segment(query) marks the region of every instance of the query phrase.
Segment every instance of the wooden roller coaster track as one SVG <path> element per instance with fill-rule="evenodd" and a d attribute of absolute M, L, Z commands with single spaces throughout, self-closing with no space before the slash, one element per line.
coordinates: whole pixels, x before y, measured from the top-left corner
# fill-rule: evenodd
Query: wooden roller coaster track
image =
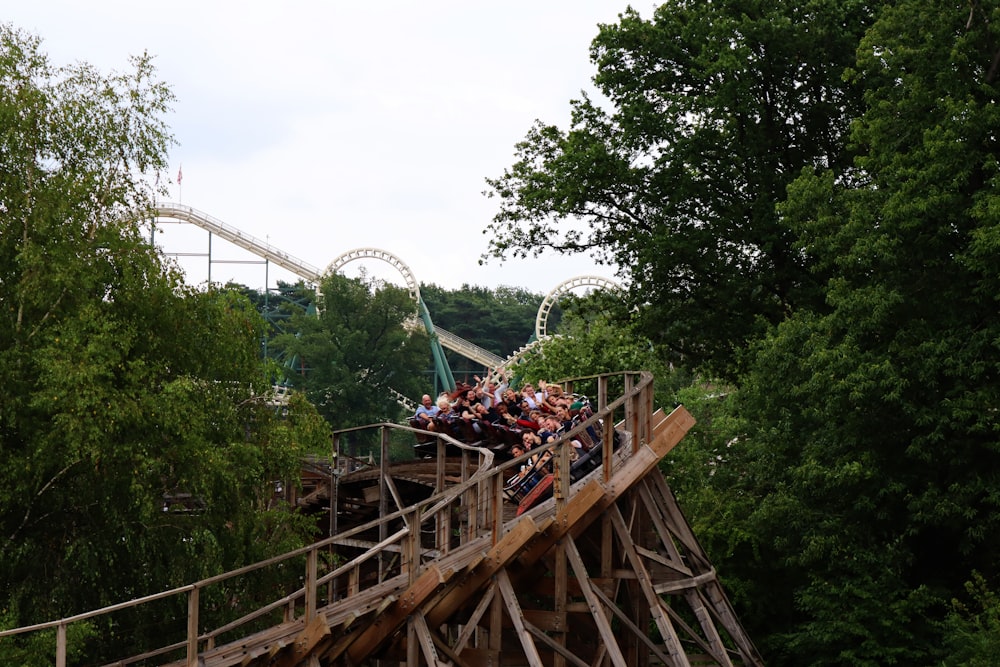
<path fill-rule="evenodd" d="M 519 666 L 541 667 L 763 665 L 762 659 L 736 617 L 715 572 L 681 512 L 657 465 L 695 423 L 683 406 L 666 415 L 653 407 L 652 376 L 641 372 L 574 379 L 563 384 L 569 391 L 585 382 L 597 396 L 595 414 L 574 430 L 596 429 L 604 443 L 599 466 L 573 483 L 568 442 L 574 433 L 550 445 L 555 470 L 551 497 L 520 516 L 504 495 L 504 484 L 519 461 L 496 462 L 492 452 L 439 436 L 434 455 L 394 466 L 389 452 L 392 435 L 412 428 L 379 424 L 380 456 L 363 465 L 339 450 L 357 431 L 338 433 L 332 473 L 310 493 L 328 505 L 329 537 L 289 554 L 170 591 L 50 623 L 0 633 L 0 637 L 55 627 L 57 667 L 66 665 L 67 627 L 75 622 L 172 597 L 186 599 L 186 637 L 111 664 L 198 666 L 451 665 L 456 667 Z M 203 628 L 201 601 L 214 587 L 276 570 L 289 580 L 271 602 L 245 611 L 220 627 Z M 621 388 L 621 396 L 609 402 L 608 393 Z"/>

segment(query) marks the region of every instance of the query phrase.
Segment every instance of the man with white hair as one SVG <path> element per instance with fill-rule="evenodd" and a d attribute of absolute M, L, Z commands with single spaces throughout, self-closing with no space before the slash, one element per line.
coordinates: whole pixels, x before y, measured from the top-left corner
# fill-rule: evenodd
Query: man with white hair
<path fill-rule="evenodd" d="M 436 405 L 428 394 L 424 394 L 421 399 L 421 404 L 416 410 L 414 418 L 423 428 L 427 429 L 433 424 L 434 418 L 440 413 L 440 408 Z"/>

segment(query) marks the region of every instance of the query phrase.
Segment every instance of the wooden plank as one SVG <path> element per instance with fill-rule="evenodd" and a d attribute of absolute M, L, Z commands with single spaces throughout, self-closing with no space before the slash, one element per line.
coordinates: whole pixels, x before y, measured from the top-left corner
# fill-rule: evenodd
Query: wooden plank
<path fill-rule="evenodd" d="M 654 411 L 650 417 L 651 431 L 650 429 L 651 438 L 655 438 L 661 433 L 666 421 L 667 415 L 662 408 L 659 408 Z"/>
<path fill-rule="evenodd" d="M 349 538 L 333 540 L 333 544 L 367 551 L 373 549 L 377 548 L 384 552 L 395 553 L 400 553 L 403 548 L 400 544 L 389 544 L 379 543 L 368 540 L 361 540 Z M 427 559 L 436 559 L 440 558 L 442 554 L 437 549 L 421 549 L 421 556 Z M 401 532 L 393 535 L 389 539 L 397 538 L 401 537 L 405 533 Z"/>
<path fill-rule="evenodd" d="M 637 553 L 646 559 L 655 563 L 661 565 L 665 568 L 688 577 L 692 576 L 690 570 L 685 566 L 680 558 L 676 559 L 642 547 L 638 545 L 634 545 Z"/>
<path fill-rule="evenodd" d="M 663 582 L 654 584 L 654 591 L 658 594 L 671 594 L 703 586 L 710 582 L 715 581 L 717 577 L 714 570 L 707 573 L 691 577 Z"/>
<path fill-rule="evenodd" d="M 658 434 L 650 440 L 649 445 L 657 455 L 658 459 L 663 457 L 677 445 L 696 422 L 693 417 L 683 406 L 679 406 L 659 425 Z"/>

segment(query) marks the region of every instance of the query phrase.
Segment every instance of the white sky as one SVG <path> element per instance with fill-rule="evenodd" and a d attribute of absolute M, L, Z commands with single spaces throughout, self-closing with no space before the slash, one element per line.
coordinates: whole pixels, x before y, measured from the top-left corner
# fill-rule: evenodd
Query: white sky
<path fill-rule="evenodd" d="M 477 265 L 488 241 L 482 233 L 498 206 L 484 196 L 485 178 L 499 176 L 514 160 L 514 147 L 537 118 L 567 128 L 571 99 L 592 85 L 588 49 L 599 23 L 614 23 L 628 0 L 508 0 L 502 3 L 438 0 L 399 2 L 176 0 L 157 4 L 129 0 L 37 0 L 8 7 L 4 20 L 39 36 L 54 65 L 86 60 L 104 72 L 126 69 L 128 56 L 146 51 L 155 56 L 160 77 L 171 85 L 178 99 L 168 120 L 179 143 L 171 152 L 171 199 L 193 207 L 322 269 L 348 249 L 380 247 L 403 259 L 418 281 L 456 289 L 463 283 L 486 286 L 513 285 L 544 294 L 565 280 L 582 274 L 615 278 L 613 270 L 584 257 L 564 258 L 548 255 L 539 259 Z M 168 252 L 205 252 L 209 235 L 188 225 L 169 225 L 157 238 Z M 212 280 L 234 279 L 257 289 L 265 284 L 262 265 L 214 264 Z M 212 242 L 214 259 L 253 259 L 218 238 Z M 351 263 L 395 282 L 402 282 L 386 264 L 371 260 Z M 207 278 L 207 260 L 185 259 L 191 282 Z M 295 278 L 271 266 L 268 283 Z M 654 4 L 633 3 L 643 16 L 650 16 Z M 182 190 L 175 182 L 183 164 Z"/>

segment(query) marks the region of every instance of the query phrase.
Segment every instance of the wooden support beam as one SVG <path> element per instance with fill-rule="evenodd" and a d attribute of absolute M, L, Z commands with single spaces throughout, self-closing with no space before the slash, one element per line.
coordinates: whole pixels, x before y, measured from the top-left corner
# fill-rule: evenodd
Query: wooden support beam
<path fill-rule="evenodd" d="M 465 603 L 471 594 L 485 586 L 496 572 L 507 565 L 510 561 L 520 554 L 527 544 L 550 526 L 550 521 L 538 526 L 530 516 L 524 516 L 515 523 L 511 531 L 505 534 L 483 558 L 470 565 L 462 577 L 457 579 L 432 606 L 426 613 L 428 622 L 431 627 L 437 627 L 446 622 L 447 618 Z"/>
<path fill-rule="evenodd" d="M 500 570 L 496 576 L 498 589 L 505 604 L 510 618 L 523 648 L 529 667 L 544 667 L 533 640 L 524 625 L 522 612 L 506 570 Z"/>
<path fill-rule="evenodd" d="M 670 664 L 680 667 L 691 667 L 670 620 L 662 611 L 659 601 L 659 597 L 653 589 L 652 583 L 643 563 L 637 554 L 634 547 L 631 534 L 617 506 L 609 510 L 613 526 L 621 544 L 627 560 L 637 575 L 637 582 L 641 592 L 645 598 L 649 609 L 653 615 L 670 658 Z"/>
<path fill-rule="evenodd" d="M 373 652 L 406 621 L 407 617 L 453 576 L 454 570 L 441 571 L 435 566 L 431 565 L 426 568 L 412 585 L 403 592 L 400 597 L 374 619 L 346 648 L 347 656 L 352 663 L 359 664 Z"/>
<path fill-rule="evenodd" d="M 301 664 L 308 658 L 314 655 L 314 651 L 322 642 L 330 640 L 331 631 L 324 617 L 318 616 L 300 633 L 291 641 L 272 654 L 268 663 L 270 667 L 294 667 Z"/>
<path fill-rule="evenodd" d="M 307 553 L 306 566 L 306 573 L 304 586 L 305 590 L 305 623 L 308 624 L 312 622 L 316 614 L 318 591 L 317 586 L 318 564 L 318 550 L 314 548 Z"/>
<path fill-rule="evenodd" d="M 483 595 L 463 629 L 456 642 L 454 649 L 456 653 L 460 654 L 463 650 L 478 628 L 481 618 L 492 602 L 495 592 L 495 585 L 491 585 L 488 589 L 485 595 Z"/>
<path fill-rule="evenodd" d="M 431 632 L 422 613 L 418 612 L 410 616 L 409 622 L 413 631 L 410 635 L 415 635 L 427 665 L 433 667 L 437 667 L 440 663 L 437 651 L 431 636 Z M 412 662 L 409 664 L 417 664 Z"/>
<path fill-rule="evenodd" d="M 619 609 L 615 603 L 611 600 L 597 587 L 592 587 L 593 592 L 618 619 L 624 625 L 649 648 L 654 655 L 666 665 L 670 665 L 675 664 L 668 655 L 664 653 L 660 647 L 650 640 L 646 632 L 640 628 Z"/>
<path fill-rule="evenodd" d="M 187 663 L 188 667 L 197 667 L 198 663 L 199 610 L 199 588 L 195 586 L 190 589 L 188 600 L 187 646 Z"/>
<path fill-rule="evenodd" d="M 439 650 L 457 667 L 470 667 L 466 661 L 454 650 L 436 633 L 432 631 L 429 631 L 430 636 L 438 650 Z"/>
<path fill-rule="evenodd" d="M 503 601 L 494 579 L 493 589 L 495 590 L 490 608 L 490 614 L 488 638 L 488 647 L 490 655 L 494 654 L 499 656 L 503 645 Z"/>
<path fill-rule="evenodd" d="M 403 510 L 404 508 L 401 497 L 398 491 L 397 487 L 391 474 L 387 474 L 384 479 L 386 485 L 391 495 L 396 506 L 397 510 Z"/>
<path fill-rule="evenodd" d="M 751 665 L 763 667 L 763 659 L 736 617 L 731 604 L 718 581 L 714 581 L 709 583 L 702 589 L 709 601 L 711 610 L 719 619 L 723 626 L 733 639 L 745 663 Z"/>
<path fill-rule="evenodd" d="M 675 542 L 675 531 L 671 529 L 672 522 L 661 513 L 664 508 L 662 504 L 654 499 L 655 482 L 650 480 L 651 475 L 644 478 L 643 483 L 638 486 L 637 490 L 663 546 L 669 554 L 672 562 L 667 565 L 690 576 L 693 574 L 689 566 L 685 564 L 684 560 Z M 690 549 L 691 544 L 684 544 L 685 548 Z M 663 476 L 658 476 L 661 480 Z"/>
<path fill-rule="evenodd" d="M 697 576 L 668 581 L 654 585 L 654 591 L 658 594 L 671 594 L 700 587 L 716 580 L 717 576 L 714 570 Z"/>
<path fill-rule="evenodd" d="M 566 556 L 580 585 L 591 611 L 592 617 L 603 641 L 604 646 L 612 662 L 615 667 L 628 667 L 606 615 L 602 607 L 602 602 L 593 591 L 588 573 L 573 539 L 566 539 Z"/>
<path fill-rule="evenodd" d="M 555 547 L 553 572 L 554 584 L 553 608 L 557 619 L 561 619 L 562 625 L 555 632 L 554 643 L 561 647 L 566 648 L 566 634 L 565 615 L 568 602 L 568 569 L 565 554 L 565 546 L 562 540 Z M 553 667 L 565 667 L 566 657 L 558 650 L 553 663 Z"/>
<path fill-rule="evenodd" d="M 708 644 L 694 629 L 690 627 L 677 611 L 672 608 L 665 599 L 660 598 L 659 603 L 661 607 L 671 618 L 674 624 L 684 631 L 689 638 L 690 638 L 704 651 L 706 655 L 711 656 L 713 652 L 712 648 Z"/>
<path fill-rule="evenodd" d="M 525 628 L 535 637 L 548 646 L 557 656 L 567 660 L 577 667 L 591 667 L 590 665 L 571 652 L 567 648 L 550 637 L 541 629 L 526 620 L 524 622 Z"/>
<path fill-rule="evenodd" d="M 711 648 L 710 653 L 714 656 L 724 656 L 724 660 L 719 658 L 720 664 L 727 667 L 732 664 L 728 657 L 726 647 L 704 602 L 697 589 L 690 589 L 683 595 L 694 613 Z"/>

